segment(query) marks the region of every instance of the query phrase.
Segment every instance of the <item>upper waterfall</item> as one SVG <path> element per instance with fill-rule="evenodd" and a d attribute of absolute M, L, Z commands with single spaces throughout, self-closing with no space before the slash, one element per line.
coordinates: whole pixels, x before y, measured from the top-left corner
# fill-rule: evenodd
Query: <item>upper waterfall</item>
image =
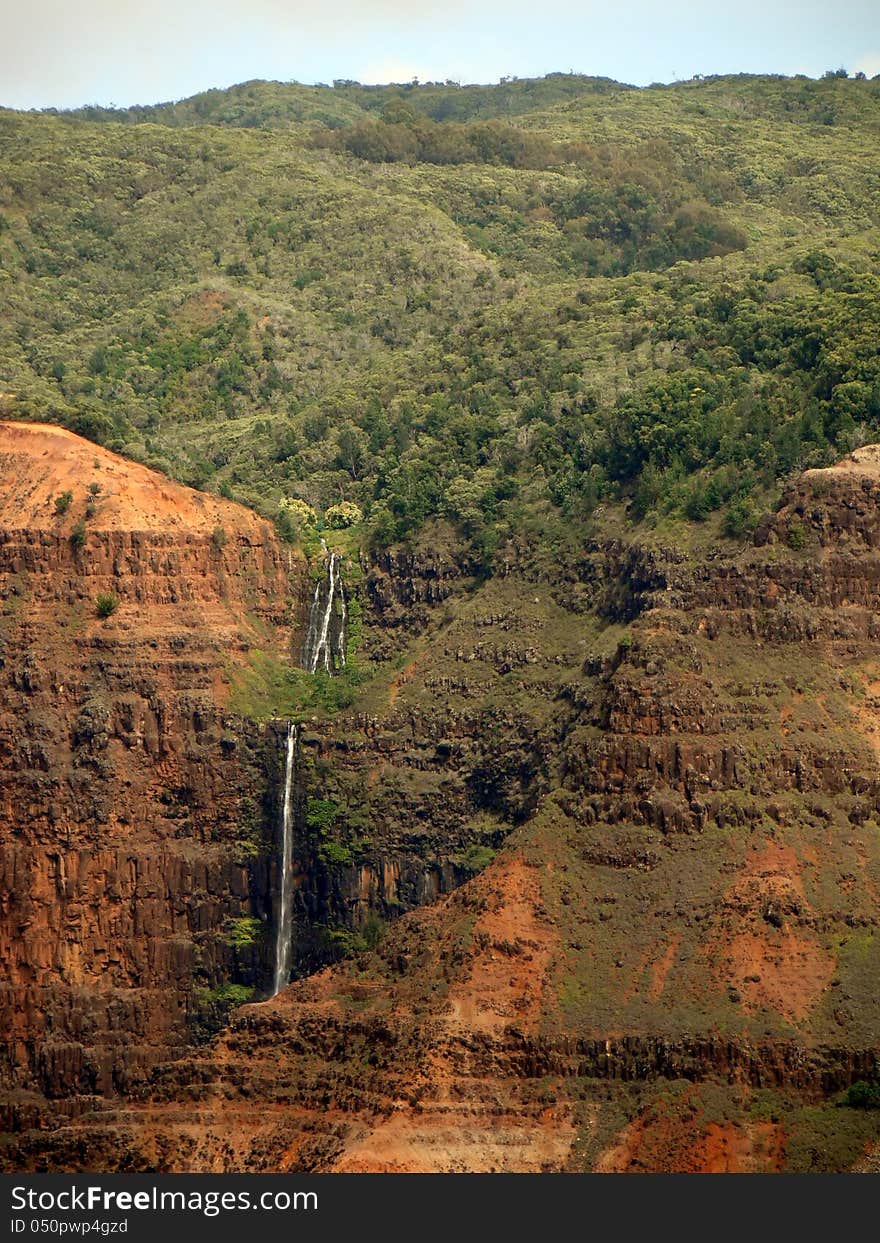
<path fill-rule="evenodd" d="M 308 629 L 302 655 L 302 666 L 310 673 L 316 672 L 319 667 L 329 672 L 334 672 L 344 667 L 346 662 L 345 653 L 347 610 L 344 590 L 340 572 L 341 558 L 338 553 L 331 553 L 327 561 L 327 574 L 316 585 L 310 612 Z"/>

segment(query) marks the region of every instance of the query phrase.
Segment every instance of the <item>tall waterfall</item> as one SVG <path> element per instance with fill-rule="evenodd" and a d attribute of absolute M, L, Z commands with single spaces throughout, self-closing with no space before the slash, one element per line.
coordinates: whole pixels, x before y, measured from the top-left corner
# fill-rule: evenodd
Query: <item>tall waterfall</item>
<path fill-rule="evenodd" d="M 293 844 L 293 776 L 296 763 L 297 725 L 291 722 L 287 735 L 282 814 L 282 843 L 280 877 L 280 902 L 277 926 L 273 996 L 288 984 L 291 968 L 293 889 L 292 862 Z"/>
<path fill-rule="evenodd" d="M 328 557 L 326 577 L 317 583 L 310 611 L 308 630 L 303 650 L 302 665 L 310 673 L 315 673 L 319 667 L 329 672 L 345 667 L 345 652 L 347 609 L 340 571 L 340 554 L 334 553 Z"/>

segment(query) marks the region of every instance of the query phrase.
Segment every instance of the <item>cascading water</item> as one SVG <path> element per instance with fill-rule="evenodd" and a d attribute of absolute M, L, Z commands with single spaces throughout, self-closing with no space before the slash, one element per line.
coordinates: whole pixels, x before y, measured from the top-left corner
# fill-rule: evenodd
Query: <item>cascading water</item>
<path fill-rule="evenodd" d="M 347 608 L 340 572 L 341 557 L 335 553 L 328 556 L 326 576 L 316 584 L 302 660 L 303 667 L 311 674 L 320 667 L 331 673 L 345 666 L 345 651 Z M 298 738 L 296 724 L 292 723 L 288 727 L 283 794 L 279 909 L 277 923 L 273 996 L 278 994 L 289 982 L 292 957 L 293 907 L 293 886 L 292 863 L 294 826 L 293 785 Z"/>
<path fill-rule="evenodd" d="M 280 902 L 277 926 L 273 996 L 280 992 L 287 984 L 290 978 L 292 946 L 293 882 L 292 869 L 293 837 L 293 777 L 296 764 L 297 724 L 291 723 L 288 728 L 286 750 L 282 813 L 282 842 L 280 876 Z"/>
<path fill-rule="evenodd" d="M 345 650 L 347 611 L 345 596 L 340 573 L 341 557 L 334 552 L 328 557 L 326 577 L 317 583 L 311 607 L 307 634 L 303 650 L 302 665 L 309 673 L 315 673 L 319 667 L 329 672 L 333 672 L 345 666 Z"/>

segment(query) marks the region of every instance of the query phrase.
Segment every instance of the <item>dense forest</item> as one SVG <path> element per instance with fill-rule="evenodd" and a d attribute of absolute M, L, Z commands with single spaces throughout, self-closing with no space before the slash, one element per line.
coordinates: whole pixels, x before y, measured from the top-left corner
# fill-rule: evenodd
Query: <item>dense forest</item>
<path fill-rule="evenodd" d="M 60 423 L 192 485 L 254 504 L 296 541 L 312 523 L 357 523 L 364 539 L 384 544 L 411 537 L 434 515 L 454 522 L 489 568 L 496 547 L 509 537 L 575 537 L 621 521 L 719 539 L 743 540 L 784 477 L 880 437 L 880 81 L 829 73 L 822 79 L 730 76 L 636 89 L 603 79 L 565 75 L 479 87 L 439 84 L 369 87 L 342 81 L 326 87 L 254 82 L 175 103 L 120 110 L 89 107 L 70 114 L 0 112 L 0 414 Z"/>

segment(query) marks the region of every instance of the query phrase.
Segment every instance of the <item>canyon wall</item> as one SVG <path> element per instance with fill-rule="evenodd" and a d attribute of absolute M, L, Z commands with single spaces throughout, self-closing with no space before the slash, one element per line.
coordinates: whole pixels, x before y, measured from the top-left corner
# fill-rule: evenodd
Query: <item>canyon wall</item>
<path fill-rule="evenodd" d="M 187 490 L 53 426 L 4 424 L 0 426 L 0 687 L 0 903 L 2 1084 L 57 1097 L 120 1091 L 157 1059 L 190 1042 L 193 1026 L 210 1019 L 218 987 L 227 980 L 258 986 L 265 967 L 253 947 L 236 947 L 235 920 L 268 917 L 269 859 L 256 853 L 250 837 L 262 835 L 265 740 L 230 717 L 225 708 L 230 674 L 255 645 L 285 650 L 304 585 L 304 564 L 281 545 L 268 524 L 240 506 Z M 242 823 L 243 805 L 258 823 Z"/>
<path fill-rule="evenodd" d="M 238 505 L 186 489 L 54 426 L 0 423 L 0 560 L 0 954 L 5 967 L 0 996 L 2 1118 L 7 1129 L 80 1112 L 90 1101 L 132 1091 L 157 1060 L 179 1056 L 221 1024 L 231 1004 L 272 991 L 286 720 L 255 721 L 230 707 L 236 685 L 258 659 L 282 671 L 297 666 L 313 588 L 302 556 L 281 544 L 268 523 Z M 422 744 L 417 723 L 359 713 L 341 731 L 320 715 L 305 720 L 295 781 L 296 871 L 293 963 L 297 974 L 338 958 L 404 911 L 452 890 L 472 873 L 465 854 L 481 799 L 456 772 L 451 750 Z M 391 601 L 409 628 L 418 629 L 417 596 L 430 608 L 464 580 L 460 565 L 400 559 L 365 565 L 363 601 L 380 619 L 376 637 L 399 621 L 385 614 Z M 322 827 L 310 822 L 313 805 L 339 811 Z M 509 826 L 502 822 L 486 831 L 497 841 Z"/>
<path fill-rule="evenodd" d="M 738 1169 L 820 1168 L 824 1152 L 843 1169 L 879 1150 L 880 1136 L 835 1106 L 838 1093 L 878 1072 L 880 938 L 880 670 L 874 621 L 880 602 L 880 473 L 870 452 L 831 471 L 806 473 L 758 528 L 753 545 L 699 551 L 598 540 L 554 568 L 511 546 L 496 576 L 479 580 L 467 558 L 425 549 L 364 559 L 358 596 L 368 610 L 361 659 L 371 676 L 349 709 L 301 723 L 297 781 L 296 982 L 273 999 L 237 1008 L 225 1029 L 199 1047 L 162 1035 L 133 1073 L 82 1083 L 64 1062 L 67 1119 L 34 1114 L 34 1099 L 21 1097 L 5 1159 L 9 1168 L 321 1170 Z M 235 884 L 208 873 L 214 842 L 193 842 L 191 824 L 234 837 L 233 801 L 263 825 L 277 809 L 284 722 L 258 729 L 226 718 L 205 790 L 205 820 L 158 800 L 155 842 L 170 807 L 175 846 L 201 871 L 169 873 L 161 898 L 176 915 L 178 943 L 194 944 L 218 980 L 258 981 L 266 956 L 216 934 L 241 912 L 271 918 L 265 899 L 278 878 L 265 836 Z M 72 855 L 58 862 L 57 834 L 41 903 L 42 930 L 60 923 Z M 101 1021 L 120 1034 L 145 1021 L 121 1008 Z M 76 772 L 74 733 L 65 771 Z M 173 968 L 192 981 L 191 958 Z M 31 1049 L 53 1048 L 44 1032 Z"/>

